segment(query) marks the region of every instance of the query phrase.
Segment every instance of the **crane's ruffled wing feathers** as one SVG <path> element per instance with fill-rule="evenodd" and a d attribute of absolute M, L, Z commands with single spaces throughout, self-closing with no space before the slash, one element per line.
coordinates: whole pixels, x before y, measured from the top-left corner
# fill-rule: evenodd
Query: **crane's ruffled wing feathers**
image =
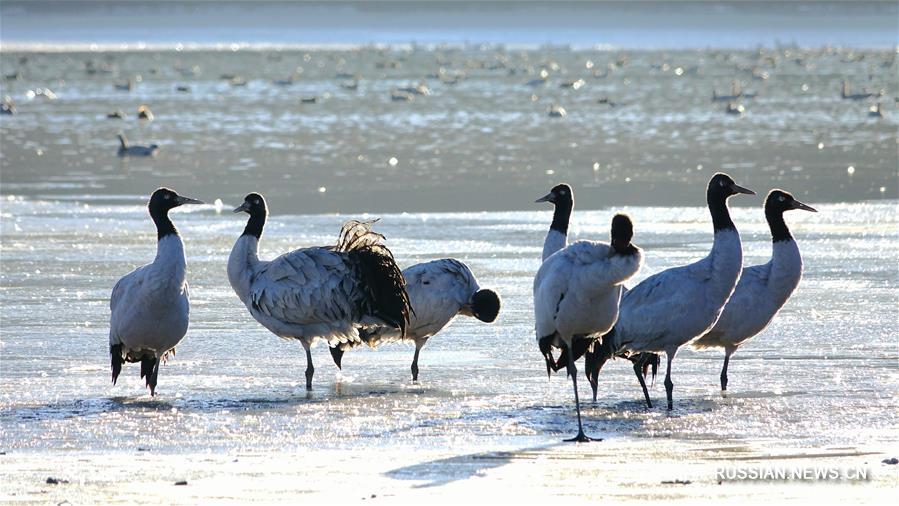
<path fill-rule="evenodd" d="M 474 276 L 466 265 L 459 260 L 446 258 L 418 264 L 409 267 L 403 271 L 409 296 L 416 311 L 423 311 L 421 301 L 429 297 L 436 297 L 435 302 L 449 298 L 459 306 L 468 302 L 472 294 L 478 290 L 479 286 Z M 460 307 L 455 307 L 456 313 Z M 442 305 L 446 305 L 445 301 Z"/>
<path fill-rule="evenodd" d="M 343 252 L 347 252 L 369 246 L 382 246 L 385 238 L 382 234 L 372 231 L 370 227 L 380 219 L 375 219 L 366 221 L 349 220 L 343 225 L 335 247 L 336 251 Z"/>
<path fill-rule="evenodd" d="M 616 255 L 609 244 L 589 241 L 579 241 L 569 246 L 557 255 L 569 260 L 572 272 L 577 273 L 571 279 L 579 293 L 587 293 L 598 290 L 604 290 L 613 285 L 621 284 L 638 272 L 642 264 L 642 251 L 638 250 L 637 254 L 628 256 Z"/>
<path fill-rule="evenodd" d="M 397 327 L 404 336 L 410 318 L 410 311 L 415 312 L 411 306 L 402 271 L 398 267 L 390 250 L 383 242 L 386 238 L 381 234 L 372 231 L 370 226 L 378 220 L 365 221 L 349 220 L 343 226 L 334 250 L 346 255 L 355 270 L 360 288 L 364 294 L 363 303 L 363 314 L 370 315 L 383 321 L 389 325 Z"/>
<path fill-rule="evenodd" d="M 534 302 L 536 333 L 538 339 L 554 333 L 556 331 L 554 320 L 560 304 L 568 290 L 574 268 L 571 259 L 557 252 L 541 264 L 534 282 Z"/>
<path fill-rule="evenodd" d="M 323 248 L 305 248 L 282 255 L 261 268 L 255 275 L 250 287 L 249 299 L 253 307 L 264 314 L 290 324 L 308 325 L 324 321 L 353 320 L 360 319 L 359 302 L 361 295 L 349 267 L 339 253 Z"/>

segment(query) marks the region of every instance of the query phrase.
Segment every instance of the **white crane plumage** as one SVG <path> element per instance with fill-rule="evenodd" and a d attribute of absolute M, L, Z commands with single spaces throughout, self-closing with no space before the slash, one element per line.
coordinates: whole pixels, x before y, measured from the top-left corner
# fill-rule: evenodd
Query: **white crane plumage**
<path fill-rule="evenodd" d="M 289 252 L 270 261 L 259 261 L 257 251 L 267 215 L 267 208 L 264 197 L 252 192 L 234 212 L 245 212 L 251 215 L 242 234 L 235 243 L 228 261 L 228 275 L 231 286 L 254 318 L 271 332 L 282 338 L 299 340 L 306 351 L 306 389 L 311 390 L 314 371 L 310 347 L 318 340 L 325 340 L 330 346 L 360 340 L 358 329 L 372 326 L 391 326 L 404 335 L 409 321 L 409 301 L 402 274 L 396 264 L 390 251 L 383 243 L 384 236 L 371 231 L 371 222 L 350 221 L 344 224 L 336 246 L 303 248 Z"/>
<path fill-rule="evenodd" d="M 458 315 L 470 316 L 487 323 L 493 322 L 497 317 L 501 303 L 499 296 L 493 290 L 481 288 L 477 279 L 466 264 L 456 259 L 446 258 L 413 265 L 402 271 L 412 310 L 409 324 L 404 337 L 392 327 L 376 327 L 360 330 L 361 341 L 341 343 L 331 349 L 332 357 L 339 368 L 344 352 L 364 343 L 374 348 L 386 343 L 409 340 L 415 344 L 415 351 L 411 368 L 412 380 L 417 382 L 419 370 L 418 363 L 420 351 L 431 337 L 443 329 Z"/>
<path fill-rule="evenodd" d="M 612 219 L 611 244 L 587 241 L 579 241 L 551 255 L 541 266 L 535 278 L 533 286 L 536 336 L 540 350 L 545 359 L 548 373 L 555 363 L 552 356 L 552 347 L 568 350 L 568 372 L 573 381 L 579 430 L 577 436 L 569 441 L 585 442 L 590 440 L 584 433 L 580 414 L 574 355 L 571 351 L 574 337 L 605 333 L 613 326 L 618 317 L 618 307 L 622 283 L 637 273 L 642 263 L 642 251 L 631 244 L 634 229 L 630 220 L 626 215 L 617 215 Z"/>
<path fill-rule="evenodd" d="M 571 215 L 574 205 L 573 189 L 567 184 L 561 183 L 552 188 L 548 194 L 536 200 L 535 203 L 548 202 L 554 204 L 554 213 L 550 228 L 545 239 L 542 254 L 543 262 L 553 254 L 567 246 L 567 234 Z M 630 360 L 633 364 L 633 368 L 642 388 L 648 407 L 652 406 L 644 379 L 650 366 L 652 366 L 654 377 L 659 363 L 658 355 L 649 353 L 627 354 L 623 353 L 616 356 Z M 572 338 L 572 348 L 576 362 L 584 353 L 599 340 L 600 335 L 579 335 Z M 557 371 L 568 364 L 568 349 L 563 349 L 551 369 Z M 590 375 L 590 368 L 585 366 L 585 372 L 593 385 L 592 379 Z M 596 388 L 592 399 L 596 402 Z M 588 355 L 591 359 L 596 355 Z"/>
<path fill-rule="evenodd" d="M 203 204 L 201 201 L 178 195 L 174 190 L 159 187 L 152 195 L 148 204 L 149 213 L 157 228 L 157 253 L 153 262 L 138 268 L 121 278 L 113 288 L 110 301 L 111 310 L 109 340 L 113 385 L 116 382 L 124 362 L 141 362 L 141 378 L 145 378 L 151 394 L 155 395 L 159 363 L 172 353 L 185 335 L 189 324 L 189 291 L 186 279 L 186 263 L 182 239 L 168 215 L 169 210 L 185 204 Z"/>
<path fill-rule="evenodd" d="M 813 212 L 818 212 L 813 208 L 797 200 L 787 192 L 775 189 L 768 194 L 764 207 L 766 217 L 772 236 L 772 258 L 764 264 L 744 268 L 740 279 L 715 326 L 692 344 L 697 348 L 723 347 L 726 352 L 720 378 L 722 394 L 726 393 L 728 381 L 727 372 L 730 357 L 741 344 L 764 330 L 787 301 L 798 285 L 802 276 L 803 264 L 799 249 L 784 220 L 784 212 L 797 209 Z"/>
<path fill-rule="evenodd" d="M 671 370 L 672 361 L 678 349 L 704 334 L 713 327 L 735 287 L 742 271 L 742 247 L 739 235 L 727 209 L 727 198 L 737 194 L 755 194 L 736 184 L 730 176 L 719 172 L 711 178 L 707 188 L 707 202 L 712 218 L 714 230 L 713 248 L 706 257 L 692 264 L 668 269 L 650 276 L 623 295 L 620 307 L 620 317 L 612 330 L 602 338 L 601 346 L 589 353 L 597 355 L 589 360 L 592 369 L 588 375 L 595 390 L 599 370 L 607 359 L 618 353 L 665 352 L 667 357 L 665 386 L 669 410 L 673 409 Z"/>

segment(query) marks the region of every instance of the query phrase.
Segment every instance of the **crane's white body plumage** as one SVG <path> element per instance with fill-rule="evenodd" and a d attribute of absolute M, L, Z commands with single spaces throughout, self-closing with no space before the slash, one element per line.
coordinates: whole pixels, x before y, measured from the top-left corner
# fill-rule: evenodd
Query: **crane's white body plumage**
<path fill-rule="evenodd" d="M 158 240 L 156 257 L 153 262 L 138 268 L 121 278 L 113 288 L 110 304 L 111 311 L 109 341 L 110 346 L 122 345 L 122 351 L 127 356 L 139 357 L 148 353 L 152 354 L 158 359 L 163 357 L 180 343 L 186 333 L 189 322 L 189 291 L 186 279 L 186 264 L 183 242 L 178 234 L 169 234 Z"/>
<path fill-rule="evenodd" d="M 236 242 L 228 261 L 228 275 L 231 286 L 254 318 L 271 332 L 285 339 L 300 339 L 306 349 L 320 338 L 332 345 L 359 340 L 358 327 L 362 325 L 386 324 L 373 316 L 363 314 L 358 301 L 363 298 L 360 287 L 344 254 L 327 247 L 312 247 L 295 250 L 268 261 L 259 260 L 257 254 L 258 238 L 244 233 Z"/>
<path fill-rule="evenodd" d="M 796 240 L 773 242 L 772 259 L 767 263 L 743 269 L 741 278 L 718 320 L 710 331 L 693 343 L 697 348 L 720 347 L 730 350 L 729 354 L 744 342 L 764 330 L 787 301 L 798 285 L 802 275 L 803 265 L 799 249 Z"/>
<path fill-rule="evenodd" d="M 429 338 L 444 328 L 470 303 L 472 295 L 480 289 L 478 281 L 467 265 L 458 260 L 446 258 L 414 265 L 402 270 L 413 313 L 410 316 L 410 322 L 404 338 L 395 328 L 382 327 L 369 334 L 366 343 L 374 347 L 381 344 L 403 340 L 415 342 L 419 347 Z"/>
<path fill-rule="evenodd" d="M 615 326 L 614 338 L 618 348 L 631 352 L 665 352 L 670 355 L 676 354 L 677 349 L 702 335 L 714 326 L 733 291 L 742 271 L 742 248 L 739 233 L 734 229 L 723 229 L 716 232 L 712 249 L 708 256 L 695 263 L 665 270 L 649 277 L 630 290 L 622 297 L 619 320 Z"/>
<path fill-rule="evenodd" d="M 607 243 L 587 241 L 577 241 L 549 257 L 541 266 L 535 278 L 533 289 L 537 339 L 557 333 L 561 344 L 570 347 L 571 336 L 582 334 L 604 333 L 611 329 L 618 317 L 618 309 L 622 283 L 637 273 L 642 264 L 642 251 L 638 249 L 634 255 L 617 255 Z"/>

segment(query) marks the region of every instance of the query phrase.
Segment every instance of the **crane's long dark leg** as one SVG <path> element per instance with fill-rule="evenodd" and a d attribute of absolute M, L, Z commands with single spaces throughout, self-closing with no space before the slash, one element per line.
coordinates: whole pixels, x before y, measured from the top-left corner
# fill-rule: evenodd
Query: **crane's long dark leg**
<path fill-rule="evenodd" d="M 723 366 L 720 377 L 722 396 L 726 397 L 727 393 L 727 389 L 728 379 L 727 372 L 729 363 L 730 355 L 736 350 L 729 348 L 725 348 L 725 356 Z"/>
<path fill-rule="evenodd" d="M 122 343 L 110 346 L 112 381 L 113 385 L 115 385 L 120 374 L 124 360 L 122 354 Z"/>
<path fill-rule="evenodd" d="M 150 388 L 151 396 L 155 396 L 155 389 L 157 380 L 159 361 L 154 355 L 144 355 L 141 359 L 141 378 L 146 380 L 146 386 Z"/>
<path fill-rule="evenodd" d="M 577 385 L 577 370 L 575 366 L 573 353 L 569 353 L 568 374 L 572 380 L 574 388 L 579 433 L 573 438 L 565 440 L 567 442 L 582 442 L 599 441 L 602 439 L 594 439 L 585 435 L 583 428 L 579 403 L 579 397 Z"/>
<path fill-rule="evenodd" d="M 667 400 L 668 404 L 668 409 L 669 411 L 673 409 L 673 383 L 671 379 L 671 367 L 672 361 L 674 357 L 674 353 L 670 351 L 666 351 L 667 359 L 667 366 L 665 382 Z"/>
<path fill-rule="evenodd" d="M 644 367 L 643 360 L 647 360 L 641 356 L 639 360 L 635 360 L 633 364 L 633 368 L 636 375 L 638 379 L 644 394 L 645 400 L 648 408 L 652 409 L 652 404 L 645 381 L 643 374 Z"/>
<path fill-rule="evenodd" d="M 311 352 L 311 346 L 305 341 L 301 341 L 305 350 L 306 354 L 307 363 L 307 367 L 305 371 L 306 383 L 306 391 L 312 391 L 312 380 L 314 373 L 314 369 L 312 357 Z"/>
<path fill-rule="evenodd" d="M 416 346 L 413 359 L 411 366 L 412 379 L 413 383 L 418 381 L 418 375 L 419 371 L 418 362 L 421 349 L 425 342 L 420 342 L 416 341 Z"/>

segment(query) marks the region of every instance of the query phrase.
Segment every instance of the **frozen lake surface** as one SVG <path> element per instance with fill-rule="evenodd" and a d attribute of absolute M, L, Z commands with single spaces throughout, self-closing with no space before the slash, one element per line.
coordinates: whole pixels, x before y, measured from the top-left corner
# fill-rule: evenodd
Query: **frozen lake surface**
<path fill-rule="evenodd" d="M 110 384 L 107 341 L 109 293 L 117 278 L 155 255 L 155 232 L 140 195 L 122 195 L 118 204 L 99 204 L 88 198 L 40 199 L 6 195 L 2 214 L 2 373 L 0 379 L 3 501 L 137 502 L 218 500 L 291 500 L 301 493 L 317 500 L 379 498 L 402 502 L 491 494 L 531 501 L 542 496 L 570 495 L 582 499 L 765 497 L 842 497 L 874 500 L 898 484 L 895 469 L 880 462 L 899 453 L 896 284 L 899 241 L 895 201 L 819 205 L 819 213 L 788 213 L 787 219 L 805 257 L 806 271 L 798 290 L 770 327 L 738 351 L 730 366 L 730 397 L 720 398 L 718 380 L 723 352 L 682 349 L 674 366 L 675 410 L 646 409 L 628 362 L 613 362 L 603 369 L 598 403 L 584 403 L 587 432 L 607 440 L 586 446 L 560 443 L 576 428 L 570 382 L 558 374 L 548 381 L 534 338 L 530 291 L 550 213 L 537 203 L 533 212 L 385 214 L 376 229 L 386 234 L 400 266 L 451 255 L 468 262 L 484 286 L 494 287 L 503 298 L 503 310 L 493 326 L 460 317 L 422 351 L 420 384 L 410 383 L 411 345 L 348 351 L 338 372 L 324 346 L 313 349 L 317 367 L 313 393 L 303 390 L 305 362 L 300 344 L 279 340 L 251 319 L 228 285 L 224 265 L 245 218 L 207 206 L 171 213 L 185 240 L 192 297 L 192 325 L 176 356 L 160 368 L 158 395 L 150 399 L 134 364 L 126 364 L 117 386 Z M 626 207 L 636 223 L 636 242 L 646 250 L 646 264 L 638 278 L 704 256 L 711 244 L 708 210 L 699 207 Z M 821 466 L 870 469 L 871 479 L 850 486 L 780 483 L 767 487 L 741 481 L 718 484 L 717 469 L 737 465 Z M 285 215 L 275 206 L 260 249 L 264 259 L 297 247 L 333 243 L 345 215 Z M 733 211 L 743 237 L 747 264 L 766 262 L 771 245 L 758 196 L 754 206 Z M 576 238 L 605 238 L 613 210 L 576 211 L 571 228 Z M 660 377 L 650 394 L 661 405 L 665 395 Z M 70 484 L 46 485 L 48 476 L 68 480 Z M 191 194 L 212 201 L 215 195 Z"/>

